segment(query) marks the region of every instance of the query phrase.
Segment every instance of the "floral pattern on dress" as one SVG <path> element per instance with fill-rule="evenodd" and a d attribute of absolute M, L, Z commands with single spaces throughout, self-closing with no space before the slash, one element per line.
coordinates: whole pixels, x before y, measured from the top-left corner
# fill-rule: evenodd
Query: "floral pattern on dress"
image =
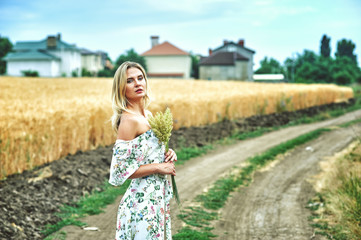
<path fill-rule="evenodd" d="M 157 174 L 147 176 L 133 179 L 121 201 L 118 209 L 115 240 L 120 240 L 137 239 L 141 240 L 162 239 L 171 239 L 171 223 L 169 202 L 173 195 L 172 189 L 170 183 L 165 175 Z M 122 185 L 141 165 L 155 163 L 160 163 L 164 162 L 164 145 L 159 143 L 158 139 L 151 129 L 132 140 L 128 141 L 117 139 L 114 145 L 110 173 L 109 183 L 116 186 Z"/>

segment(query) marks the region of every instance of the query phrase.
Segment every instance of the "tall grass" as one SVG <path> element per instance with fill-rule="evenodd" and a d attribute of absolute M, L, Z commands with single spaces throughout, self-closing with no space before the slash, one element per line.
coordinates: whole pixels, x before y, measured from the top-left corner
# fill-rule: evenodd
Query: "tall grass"
<path fill-rule="evenodd" d="M 313 201 L 312 205 L 317 206 L 314 218 L 312 225 L 320 230 L 316 232 L 326 236 L 330 239 L 361 239 L 361 142 L 357 141 L 356 146 L 353 147 L 350 152 L 337 158 L 335 161 L 329 163 L 329 167 L 325 171 L 321 180 L 325 183 L 321 192 Z"/>
<path fill-rule="evenodd" d="M 111 92 L 112 79 L 74 78 L 26 78 L 0 77 L 0 179 L 10 174 L 22 171 L 52 161 L 68 154 L 72 154 L 79 150 L 83 151 L 95 148 L 100 145 L 109 145 L 115 140 L 109 120 L 112 114 L 110 98 Z M 250 83 L 231 81 L 211 81 L 158 80 L 152 79 L 150 83 L 153 99 L 150 110 L 154 112 L 163 111 L 167 106 L 172 110 L 174 122 L 174 128 L 204 125 L 219 121 L 224 118 L 231 119 L 251 116 L 257 114 L 266 114 L 280 111 L 301 109 L 313 106 L 343 101 L 353 97 L 353 92 L 351 88 L 329 85 L 275 84 Z"/>

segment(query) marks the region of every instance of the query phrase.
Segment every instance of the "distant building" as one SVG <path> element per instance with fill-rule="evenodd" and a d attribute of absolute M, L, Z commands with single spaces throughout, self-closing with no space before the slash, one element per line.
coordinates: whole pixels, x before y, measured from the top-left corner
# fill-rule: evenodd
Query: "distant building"
<path fill-rule="evenodd" d="M 256 83 L 257 82 L 274 83 L 287 82 L 283 74 L 255 74 L 253 75 L 253 79 Z"/>
<path fill-rule="evenodd" d="M 82 69 L 84 69 L 88 71 L 93 75 L 95 76 L 96 75 L 98 71 L 103 70 L 106 63 L 103 59 L 102 52 L 93 52 L 87 49 L 83 48 L 81 50 L 80 48 L 81 58 L 81 63 Z"/>
<path fill-rule="evenodd" d="M 199 65 L 199 71 L 200 79 L 217 80 L 232 80 L 253 81 L 252 74 L 253 76 L 253 56 L 255 53 L 255 51 L 245 47 L 243 38 L 237 43 L 224 41 L 223 45 L 213 50 L 209 48 L 209 56 L 201 59 Z"/>
<path fill-rule="evenodd" d="M 103 70 L 107 63 L 107 54 L 101 51 L 93 52 L 83 48 L 84 49 L 79 48 L 74 44 L 69 44 L 63 41 L 60 34 L 55 35 L 57 36 L 49 36 L 45 39 L 40 41 L 18 41 L 13 48 L 13 52 L 9 52 L 3 59 L 7 62 L 7 75 L 14 76 L 23 76 L 23 71 L 29 70 L 38 72 L 39 76 L 44 77 L 59 77 L 63 76 L 67 77 L 76 76 L 81 76 L 81 71 L 83 67 L 95 75 L 99 70 Z"/>
<path fill-rule="evenodd" d="M 149 77 L 174 78 L 182 78 L 186 79 L 190 78 L 191 64 L 191 59 L 190 54 L 182 50 L 170 43 L 166 41 L 160 44 L 159 43 L 159 36 L 152 36 L 151 38 L 152 48 L 140 55 L 145 58 L 147 69 L 147 74 Z"/>
<path fill-rule="evenodd" d="M 13 52 L 8 53 L 4 58 L 7 63 L 7 75 L 14 76 L 23 76 L 22 71 L 30 70 L 39 72 L 39 76 L 49 77 L 70 76 L 74 75 L 81 76 L 81 58 L 80 49 L 73 44 L 69 44 L 61 40 L 61 35 L 59 34 L 56 36 L 49 36 L 45 39 L 40 41 L 29 41 L 17 42 L 13 48 Z"/>

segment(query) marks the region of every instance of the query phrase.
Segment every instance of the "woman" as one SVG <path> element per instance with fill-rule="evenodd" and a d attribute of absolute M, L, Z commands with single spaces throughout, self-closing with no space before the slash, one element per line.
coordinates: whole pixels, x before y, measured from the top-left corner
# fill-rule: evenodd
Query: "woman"
<path fill-rule="evenodd" d="M 117 134 L 117 138 L 113 148 L 113 153 L 111 166 L 109 183 L 118 186 L 123 184 L 126 179 L 132 179 L 130 185 L 122 199 L 118 210 L 116 230 L 116 240 L 121 239 L 137 239 L 141 240 L 150 239 L 171 239 L 171 228 L 169 202 L 172 197 L 172 189 L 166 175 L 176 175 L 174 163 L 177 159 L 175 152 L 170 149 L 166 154 L 164 146 L 160 144 L 150 127 L 146 118 L 152 114 L 146 109 L 149 104 L 149 90 L 148 81 L 144 69 L 138 63 L 130 62 L 125 62 L 116 71 L 113 82 L 112 95 L 112 101 L 114 113 L 112 119 L 112 127 Z"/>

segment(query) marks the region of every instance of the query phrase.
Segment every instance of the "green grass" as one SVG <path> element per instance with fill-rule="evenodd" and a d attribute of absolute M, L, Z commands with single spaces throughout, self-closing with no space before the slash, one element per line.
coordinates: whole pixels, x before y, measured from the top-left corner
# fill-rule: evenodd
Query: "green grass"
<path fill-rule="evenodd" d="M 215 212 L 208 211 L 200 207 L 188 207 L 186 208 L 181 210 L 181 214 L 177 216 L 187 224 L 194 227 L 201 227 L 203 228 L 208 226 L 210 221 L 213 220 L 217 219 L 217 213 Z"/>
<path fill-rule="evenodd" d="M 342 124 L 338 125 L 341 127 L 346 128 L 350 126 L 361 122 L 361 117 L 360 119 L 356 119 L 352 121 Z"/>
<path fill-rule="evenodd" d="M 200 231 L 194 230 L 189 227 L 183 227 L 178 233 L 172 236 L 172 239 L 177 240 L 208 240 L 214 237 L 216 237 L 216 235 L 215 235 L 210 232 L 210 228 L 205 231 Z"/>
<path fill-rule="evenodd" d="M 52 239 L 61 240 L 66 240 L 66 232 L 62 231 L 58 231 L 52 234 L 47 236 L 44 240 L 54 240 Z"/>
<path fill-rule="evenodd" d="M 236 133 L 231 136 L 230 138 L 234 139 L 243 140 L 251 138 L 255 138 L 256 137 L 261 136 L 265 133 L 266 133 L 279 129 L 279 127 L 275 127 L 271 128 L 259 128 L 251 132 Z"/>
<path fill-rule="evenodd" d="M 55 214 L 62 219 L 54 225 L 46 225 L 44 230 L 41 232 L 46 236 L 47 236 L 59 230 L 63 227 L 68 225 L 85 226 L 86 224 L 78 220 L 79 218 L 84 217 L 88 215 L 92 215 L 101 213 L 103 208 L 109 204 L 114 202 L 117 197 L 125 193 L 126 190 L 130 183 L 130 180 L 127 180 L 123 185 L 118 187 L 114 187 L 106 181 L 101 188 L 104 190 L 102 191 L 94 191 L 89 195 L 85 196 L 82 198 L 72 206 L 66 205 L 60 208 L 60 213 Z"/>
<path fill-rule="evenodd" d="M 212 145 L 204 145 L 206 146 L 198 147 L 184 147 L 177 150 L 176 151 L 178 160 L 177 160 L 176 164 L 182 164 L 186 161 L 192 158 L 194 158 L 202 155 L 206 153 L 210 150 L 214 148 L 213 147 Z"/>
<path fill-rule="evenodd" d="M 320 208 L 324 208 L 326 205 L 326 197 L 321 194 L 322 193 L 317 193 L 317 195 L 314 199 L 309 201 L 308 205 L 306 208 L 310 209 L 312 211 L 312 215 L 313 216 L 308 219 L 311 223 L 309 225 L 315 229 L 315 234 L 317 235 L 321 235 L 327 237 L 327 239 L 342 240 L 346 240 L 350 239 L 345 233 L 344 229 L 339 225 L 333 226 L 329 226 L 328 222 L 321 219 L 321 217 L 316 211 Z M 314 222 L 313 219 L 317 219 L 317 222 Z M 308 206 L 311 205 L 313 206 Z"/>

